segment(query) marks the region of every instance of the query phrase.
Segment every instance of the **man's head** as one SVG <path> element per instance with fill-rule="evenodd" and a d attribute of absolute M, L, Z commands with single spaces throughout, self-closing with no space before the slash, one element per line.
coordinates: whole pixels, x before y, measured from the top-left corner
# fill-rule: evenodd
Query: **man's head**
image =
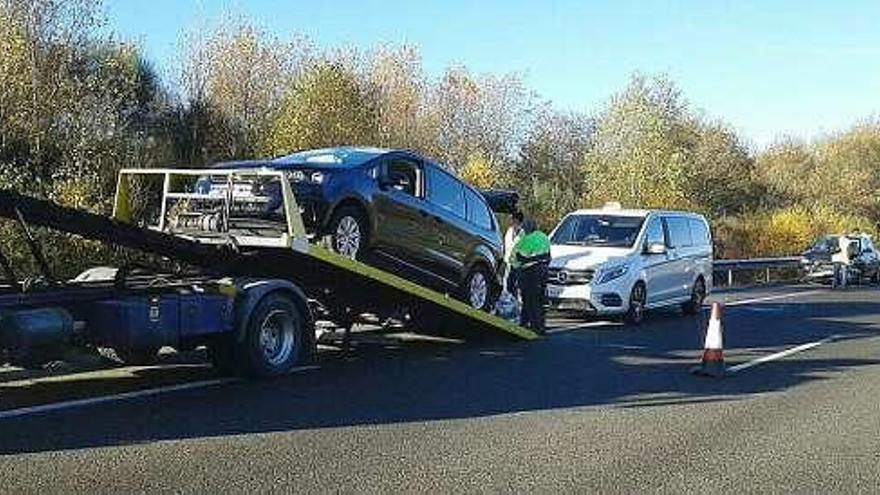
<path fill-rule="evenodd" d="M 529 218 L 522 221 L 522 229 L 525 234 L 529 234 L 538 229 L 536 223 L 533 219 Z"/>
<path fill-rule="evenodd" d="M 522 211 L 518 210 L 517 210 L 513 212 L 512 217 L 512 222 L 514 227 L 518 227 L 522 225 L 524 218 Z"/>

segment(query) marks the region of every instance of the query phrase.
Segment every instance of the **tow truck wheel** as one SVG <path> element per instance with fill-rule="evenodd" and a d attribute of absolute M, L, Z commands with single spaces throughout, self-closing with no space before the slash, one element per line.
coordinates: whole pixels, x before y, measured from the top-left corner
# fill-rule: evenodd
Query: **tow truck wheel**
<path fill-rule="evenodd" d="M 271 293 L 263 298 L 251 314 L 248 321 L 243 356 L 244 371 L 254 377 L 263 378 L 281 375 L 287 373 L 306 359 L 308 343 L 306 337 L 304 319 L 295 302 L 288 296 L 282 293 Z"/>

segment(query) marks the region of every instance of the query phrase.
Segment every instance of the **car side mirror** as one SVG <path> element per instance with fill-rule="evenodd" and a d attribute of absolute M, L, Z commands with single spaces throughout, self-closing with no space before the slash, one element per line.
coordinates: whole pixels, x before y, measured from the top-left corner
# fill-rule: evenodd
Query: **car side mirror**
<path fill-rule="evenodd" d="M 645 249 L 645 253 L 653 255 L 658 255 L 665 254 L 667 251 L 665 244 L 657 242 L 652 243 L 648 243 Z"/>

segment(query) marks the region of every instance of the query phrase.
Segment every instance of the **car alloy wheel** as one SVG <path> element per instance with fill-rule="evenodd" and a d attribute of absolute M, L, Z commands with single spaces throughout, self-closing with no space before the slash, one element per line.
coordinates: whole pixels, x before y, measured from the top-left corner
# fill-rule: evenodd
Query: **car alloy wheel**
<path fill-rule="evenodd" d="M 471 275 L 468 286 L 469 301 L 472 307 L 479 309 L 484 309 L 488 298 L 488 282 L 485 275 L 482 271 L 476 271 Z"/>
<path fill-rule="evenodd" d="M 337 253 L 352 259 L 355 259 L 360 251 L 362 238 L 360 226 L 357 220 L 351 216 L 344 216 L 338 222 L 334 238 L 334 247 Z"/>

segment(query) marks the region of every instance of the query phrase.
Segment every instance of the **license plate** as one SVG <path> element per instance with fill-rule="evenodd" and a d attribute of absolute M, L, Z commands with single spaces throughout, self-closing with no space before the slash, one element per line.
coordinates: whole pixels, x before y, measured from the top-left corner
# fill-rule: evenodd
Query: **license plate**
<path fill-rule="evenodd" d="M 563 291 L 563 287 L 559 286 L 549 285 L 547 287 L 547 296 L 551 298 L 558 298 L 562 295 Z"/>

